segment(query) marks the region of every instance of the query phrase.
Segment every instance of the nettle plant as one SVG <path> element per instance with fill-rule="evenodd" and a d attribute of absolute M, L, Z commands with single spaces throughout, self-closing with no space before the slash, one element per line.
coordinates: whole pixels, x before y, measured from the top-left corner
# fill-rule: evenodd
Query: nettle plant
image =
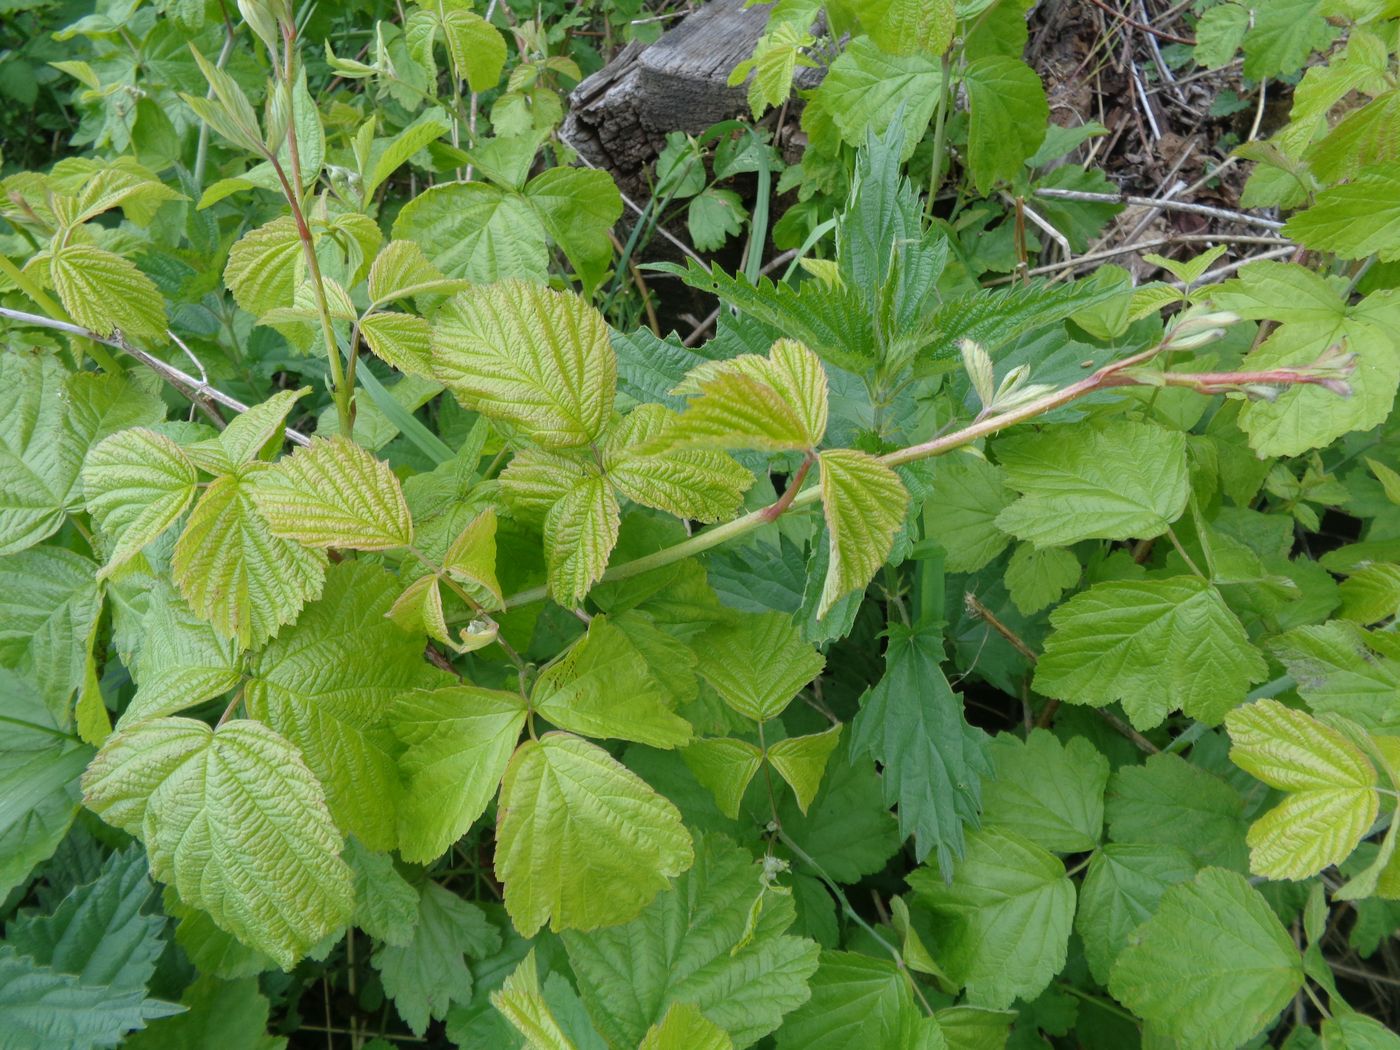
<path fill-rule="evenodd" d="M 908 117 L 862 137 L 832 229 L 835 249 L 795 284 L 693 265 L 663 268 L 724 303 L 716 337 L 702 346 L 614 328 L 591 300 L 606 276 L 615 191 L 598 172 L 531 168 L 551 121 L 547 35 L 498 100 L 496 149 L 461 144 L 478 62 L 502 74 L 485 20 L 443 1 L 377 27 L 367 62 L 335 59 L 331 68 L 385 92 L 437 99 L 436 48 L 445 41 L 451 109 L 381 140 L 368 120 L 333 166 L 286 9 L 240 4 L 272 72 L 261 117 L 236 79 L 196 52 L 210 90 L 184 100 L 234 150 L 222 181 L 173 187 L 136 161 L 77 158 L 7 181 L 7 217 L 32 247 L 22 268 L 1 255 L 12 347 L 0 358 L 0 711 L 6 730 L 0 883 L 15 904 L 38 872 L 49 887 L 8 922 L 0 952 L 0 1011 L 17 1046 L 141 1044 L 183 1045 L 235 1006 L 251 1046 L 263 1037 L 269 1001 L 320 978 L 372 1013 L 387 1000 L 419 1037 L 437 1020 L 457 1046 L 976 1048 L 1068 1035 L 1119 1045 L 1236 1046 L 1262 1040 L 1283 1012 L 1320 1021 L 1323 1046 L 1391 1045 L 1382 1024 L 1350 1008 L 1323 947 L 1349 910 L 1351 945 L 1367 956 L 1400 924 L 1395 804 L 1400 794 L 1400 543 L 1397 539 L 1395 223 L 1343 224 L 1393 171 L 1369 131 L 1386 72 L 1346 85 L 1376 97 L 1336 124 L 1304 88 L 1396 36 L 1394 19 L 1354 31 L 1343 51 L 1305 77 L 1274 166 L 1306 187 L 1287 226 L 1300 254 L 1208 280 L 1219 251 L 1163 265 L 1176 284 L 1089 280 L 971 289 L 957 232 L 932 222 L 905 165 Z M 224 421 L 187 374 L 212 423 L 170 420 L 160 392 L 167 294 L 129 255 L 192 188 L 210 208 L 238 193 L 280 192 L 287 211 L 238 235 L 215 295 L 325 362 L 326 389 L 279 389 Z M 477 166 L 493 182 L 444 181 L 402 206 L 386 239 L 373 202 L 389 175 L 456 128 L 446 163 Z M 1308 545 L 1337 506 L 1364 530 L 1314 560 Z M 988 722 L 977 712 L 991 698 L 1024 712 L 1022 725 Z M 901 56 L 878 27 L 858 47 Z M 548 281 L 551 242 L 573 272 Z M 967 5 L 970 40 L 994 5 Z M 1308 1025 L 1294 1025 L 1288 1045 L 1318 1045 Z"/>

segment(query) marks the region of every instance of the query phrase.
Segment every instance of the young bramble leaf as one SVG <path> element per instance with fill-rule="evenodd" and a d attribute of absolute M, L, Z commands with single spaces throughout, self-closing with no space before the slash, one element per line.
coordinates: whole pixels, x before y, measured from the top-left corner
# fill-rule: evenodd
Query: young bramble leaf
<path fill-rule="evenodd" d="M 443 569 L 454 579 L 468 587 L 487 609 L 502 606 L 504 599 L 496 574 L 496 542 L 497 514 L 495 508 L 491 507 L 477 515 L 457 536 L 448 547 L 443 559 Z"/>
<path fill-rule="evenodd" d="M 550 592 L 555 600 L 565 606 L 577 605 L 602 575 L 617 539 L 620 522 L 620 508 L 606 480 L 596 475 L 582 478 L 551 507 L 544 522 L 545 551 Z"/>
<path fill-rule="evenodd" d="M 1202 1050 L 1232 1050 L 1263 1030 L 1300 988 L 1304 979 L 1302 961 L 1294 944 L 1262 895 L 1237 873 L 1209 867 L 1190 881 L 1167 888 L 1154 915 L 1135 931 L 1113 965 L 1109 987 L 1115 997 L 1165 1037 Z"/>
<path fill-rule="evenodd" d="M 371 266 L 367 279 L 367 290 L 374 308 L 395 301 L 423 295 L 448 294 L 465 289 L 466 282 L 445 277 L 430 263 L 417 243 L 405 240 L 392 240 L 382 248 Z"/>
<path fill-rule="evenodd" d="M 744 794 L 749 784 L 763 762 L 763 752 L 756 745 L 740 739 L 717 737 L 697 740 L 685 747 L 680 755 L 695 777 L 715 798 L 721 812 L 731 819 L 737 819 Z"/>
<path fill-rule="evenodd" d="M 1242 699 L 1249 686 L 1267 676 L 1267 666 L 1261 653 L 1251 645 L 1242 625 L 1210 583 L 1192 575 L 1163 579 L 1108 581 L 1079 594 L 1051 613 L 1052 631 L 1036 669 L 1035 688 L 1045 695 L 1073 703 L 1100 706 L 1120 700 L 1134 725 L 1141 729 L 1152 728 L 1178 707 L 1194 718 L 1215 725 Z"/>
<path fill-rule="evenodd" d="M 383 361 L 406 375 L 428 378 L 432 378 L 431 329 L 427 320 L 410 314 L 389 311 L 371 314 L 360 321 L 360 332 L 369 348 Z"/>
<path fill-rule="evenodd" d="M 540 987 L 533 947 L 507 979 L 499 990 L 491 993 L 491 1002 L 510 1022 L 524 1038 L 527 1050 L 576 1050 L 575 1044 L 568 1038 L 555 1019 Z"/>
<path fill-rule="evenodd" d="M 82 474 L 87 508 L 100 528 L 114 540 L 100 575 L 106 576 L 137 554 L 182 515 L 196 494 L 197 470 L 179 446 L 167 437 L 143 428 L 133 428 L 114 434 L 93 447 L 86 458 Z"/>
<path fill-rule="evenodd" d="M 515 694 L 469 686 L 455 686 L 405 694 L 396 701 L 388 716 L 395 735 L 407 747 L 398 764 L 407 784 L 399 815 L 399 850 L 405 860 L 425 864 L 439 857 L 481 817 L 495 794 L 525 722 L 526 712 L 521 698 Z"/>
<path fill-rule="evenodd" d="M 301 282 L 304 265 L 303 249 L 295 221 L 289 216 L 281 216 L 246 233 L 230 250 L 224 272 L 224 281 L 239 306 L 257 318 L 273 309 L 293 305 L 296 291 Z"/>
<path fill-rule="evenodd" d="M 694 858 L 691 838 L 674 806 L 595 744 L 557 731 L 520 745 L 507 767 L 502 786 L 495 852 L 496 871 L 505 885 L 505 905 L 521 935 L 532 936 L 548 922 L 552 930 L 589 930 L 634 919 L 667 885 L 667 881 L 689 868 Z M 565 858 L 580 858 L 577 864 L 565 864 Z"/>
<path fill-rule="evenodd" d="M 706 1018 L 694 1004 L 686 1002 L 672 1003 L 663 1018 L 649 1029 L 637 1050 L 733 1050 L 733 1041 L 724 1030 Z"/>
<path fill-rule="evenodd" d="M 399 482 L 388 465 L 345 437 L 317 439 L 256 476 L 251 491 L 256 507 L 274 534 L 317 549 L 337 548 L 370 551 L 386 550 L 410 545 L 414 539 L 412 524 Z"/>
<path fill-rule="evenodd" d="M 292 391 L 281 391 L 238 415 L 214 438 L 183 446 L 185 452 L 193 462 L 202 469 L 212 474 L 233 474 L 243 465 L 268 459 L 280 449 L 283 441 L 286 418 L 296 403 L 310 392 L 309 386 Z"/>
<path fill-rule="evenodd" d="M 1081 564 L 1072 552 L 1061 548 L 1037 548 L 1031 544 L 1023 543 L 1017 546 L 1008 563 L 1004 579 L 1014 604 L 1024 615 L 1032 615 L 1058 600 L 1063 592 L 1078 582 L 1082 571 Z"/>
<path fill-rule="evenodd" d="M 1284 800 L 1252 825 L 1247 840 L 1251 848 L 1251 871 L 1275 879 L 1304 879 L 1346 859 L 1369 829 L 1378 812 L 1377 773 L 1367 756 L 1340 731 L 1274 700 L 1264 699 L 1230 712 L 1225 721 L 1232 741 L 1230 756 L 1234 763 L 1270 786 L 1288 792 Z"/>
<path fill-rule="evenodd" d="M 1357 259 L 1374 254 L 1382 261 L 1400 259 L 1400 171 L 1394 164 L 1364 172 L 1347 184 L 1328 188 L 1319 193 L 1312 207 L 1293 216 L 1284 227 L 1284 234 L 1314 250 L 1331 252 L 1345 259 Z"/>
<path fill-rule="evenodd" d="M 812 997 L 794 1012 L 780 1031 L 777 1044 L 780 1050 L 839 1050 L 856 1047 L 913 1047 L 924 1045 L 913 1040 L 913 1032 L 922 1016 L 905 970 L 893 960 L 844 951 L 823 951 L 811 983 Z M 931 1046 L 949 1045 L 935 1042 Z"/>
<path fill-rule="evenodd" d="M 229 692 L 243 679 L 238 642 L 220 635 L 209 622 L 192 614 L 167 585 L 151 595 L 149 607 L 141 622 L 142 648 L 133 671 L 138 687 L 117 725 L 124 728 L 149 718 L 173 714 Z"/>
<path fill-rule="evenodd" d="M 251 721 L 234 721 L 213 730 L 203 723 L 180 717 L 147 721 L 111 736 L 82 778 L 86 804 L 109 822 L 143 839 L 154 877 L 172 883 L 186 903 L 207 910 L 224 929 L 269 955 L 287 970 L 318 941 L 348 920 L 353 902 L 349 869 L 338 856 L 343 842 L 326 808 L 322 789 L 293 746 L 267 726 Z"/>
<path fill-rule="evenodd" d="M 776 612 L 744 618 L 709 629 L 695 641 L 696 651 L 703 657 L 698 671 L 734 711 L 755 721 L 764 722 L 782 713 L 794 696 L 824 668 L 825 660 L 816 649 L 805 643 L 790 617 Z"/>
<path fill-rule="evenodd" d="M 817 616 L 823 618 L 835 603 L 851 591 L 864 588 L 889 555 L 896 533 L 902 524 L 909 499 L 908 494 L 895 472 L 868 454 L 853 449 L 825 450 L 820 455 L 820 482 L 829 543 L 829 563 Z"/>
<path fill-rule="evenodd" d="M 602 315 L 577 296 L 517 280 L 474 288 L 456 295 L 440 312 L 433 334 L 434 373 L 464 405 L 518 426 L 536 442 L 549 447 L 570 447 L 600 440 L 612 410 L 616 385 L 617 362 Z"/>
<path fill-rule="evenodd" d="M 615 426 L 603 451 L 605 474 L 621 494 L 634 501 L 684 518 L 713 523 L 734 514 L 754 476 L 725 452 L 702 448 L 649 451 L 648 444 L 666 433 L 678 415 L 659 404 L 644 404 L 633 410 Z"/>
<path fill-rule="evenodd" d="M 52 283 L 64 307 L 75 322 L 102 335 L 110 335 L 117 329 L 127 336 L 162 336 L 166 326 L 165 302 L 155 283 L 128 260 L 114 253 L 90 244 L 76 243 L 60 248 L 49 258 L 49 271 Z"/>
<path fill-rule="evenodd" d="M 843 726 L 839 723 L 830 729 L 818 734 L 786 738 L 767 746 L 766 759 L 793 790 L 800 811 L 805 815 L 820 786 L 827 762 L 840 739 Z"/>

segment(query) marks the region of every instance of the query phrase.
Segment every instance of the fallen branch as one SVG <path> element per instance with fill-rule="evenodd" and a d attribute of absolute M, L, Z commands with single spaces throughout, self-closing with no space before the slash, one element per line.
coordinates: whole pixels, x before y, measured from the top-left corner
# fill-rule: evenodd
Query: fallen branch
<path fill-rule="evenodd" d="M 1051 188 L 1040 188 L 1034 191 L 1036 196 L 1055 199 L 1102 203 L 1112 203 L 1155 208 L 1161 210 L 1185 212 L 1277 231 L 1283 229 L 1284 223 L 1238 211 L 1168 198 L 1152 198 L 1130 195 Z"/>

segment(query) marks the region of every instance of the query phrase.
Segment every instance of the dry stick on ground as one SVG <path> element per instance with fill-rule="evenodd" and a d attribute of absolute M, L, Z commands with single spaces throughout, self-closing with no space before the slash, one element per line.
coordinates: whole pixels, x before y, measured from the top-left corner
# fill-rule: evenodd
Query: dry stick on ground
<path fill-rule="evenodd" d="M 1139 22 L 1122 12 L 1114 9 L 1102 0 L 1089 0 L 1089 2 L 1128 26 L 1166 40 L 1194 47 L 1196 43 L 1194 39 L 1180 36 Z"/>
<path fill-rule="evenodd" d="M 122 351 L 145 365 L 194 403 L 212 412 L 211 404 L 216 404 L 240 413 L 248 412 L 249 406 L 203 381 L 131 344 L 118 333 L 108 337 L 77 325 L 55 320 L 44 316 L 0 307 L 0 316 L 21 323 L 52 330 L 94 341 Z M 286 428 L 286 438 L 297 445 L 310 444 L 310 437 L 291 428 Z M 171 339 L 179 343 L 173 333 L 167 332 Z"/>
<path fill-rule="evenodd" d="M 1254 235 L 1205 234 L 1183 234 L 1134 244 L 1126 244 L 1115 248 L 1080 256 L 1070 261 L 1047 264 L 1027 270 L 1026 276 L 1039 276 L 1096 264 L 1107 259 L 1143 251 L 1149 251 L 1177 244 L 1215 244 L 1224 243 L 1262 245 L 1278 245 L 1279 249 L 1241 260 L 1236 267 L 1264 258 L 1272 258 L 1291 253 L 1296 246 L 1280 238 Z M 988 281 L 983 287 L 994 287 L 1014 282 L 1016 278 L 1011 275 Z M 1204 277 L 1197 284 L 1206 282 Z"/>
<path fill-rule="evenodd" d="M 1283 229 L 1283 222 L 1233 210 L 1168 198 L 1152 198 L 1129 195 L 1050 188 L 1040 188 L 1035 191 L 1036 196 L 1066 200 L 1105 203 L 1112 203 L 1151 207 L 1167 211 L 1180 211 L 1276 231 Z"/>

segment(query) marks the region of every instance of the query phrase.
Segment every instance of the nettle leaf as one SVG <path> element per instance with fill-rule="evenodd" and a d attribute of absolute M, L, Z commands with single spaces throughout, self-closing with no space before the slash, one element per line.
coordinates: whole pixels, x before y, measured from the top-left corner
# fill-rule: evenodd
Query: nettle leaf
<path fill-rule="evenodd" d="M 714 523 L 732 515 L 740 505 L 744 493 L 753 482 L 753 475 L 725 452 L 703 448 L 654 450 L 648 446 L 673 426 L 678 414 L 660 404 L 644 404 L 633 410 L 613 428 L 603 452 L 603 469 L 618 492 L 633 501 L 683 518 Z"/>
<path fill-rule="evenodd" d="M 539 675 L 531 695 L 531 707 L 557 727 L 588 736 L 630 740 L 664 749 L 686 745 L 693 734 L 689 723 L 672 711 L 660 682 L 651 674 L 646 660 L 625 632 L 600 613 L 592 619 L 586 635 Z"/>
<path fill-rule="evenodd" d="M 516 280 L 472 289 L 458 294 L 439 312 L 433 334 L 434 373 L 465 406 L 516 425 L 533 440 L 548 447 L 571 447 L 599 441 L 612 411 L 616 391 L 617 363 L 604 317 L 578 296 Z"/>
<path fill-rule="evenodd" d="M 732 623 L 715 626 L 700 635 L 694 644 L 701 657 L 699 672 L 731 708 L 747 718 L 763 722 L 779 715 L 802 688 L 820 673 L 825 665 L 824 657 L 812 646 L 806 643 L 790 617 L 778 612 L 740 618 Z"/>
<path fill-rule="evenodd" d="M 113 540 L 100 575 L 106 576 L 132 558 L 182 516 L 197 492 L 198 471 L 180 447 L 166 436 L 144 428 L 132 428 L 107 437 L 88 452 L 82 475 L 87 508 L 100 529 Z"/>
<path fill-rule="evenodd" d="M 303 605 L 320 593 L 325 575 L 326 555 L 275 535 L 254 504 L 251 492 L 256 471 L 223 476 L 213 481 L 197 503 L 174 550 L 173 575 L 182 596 L 194 611 L 205 617 L 224 635 L 236 639 L 242 647 L 256 646 L 276 635 L 282 626 L 295 620 Z"/>
<path fill-rule="evenodd" d="M 1094 979 L 1107 986 L 1112 964 L 1127 944 L 1133 931 L 1153 915 L 1164 892 L 1170 886 L 1193 878 L 1198 867 L 1193 857 L 1179 846 L 1155 843 L 1109 843 L 1096 850 L 1091 859 L 1080 892 L 1074 928 L 1084 943 L 1085 954 Z"/>
<path fill-rule="evenodd" d="M 620 529 L 621 512 L 612 490 L 604 478 L 594 475 L 579 479 L 550 509 L 544 521 L 545 552 L 550 592 L 555 600 L 565 606 L 577 606 L 603 574 Z"/>
<path fill-rule="evenodd" d="M 351 875 L 339 855 L 343 842 L 326 806 L 321 787 L 294 747 L 272 729 L 254 721 L 232 721 L 216 729 L 187 718 L 163 718 L 144 722 L 110 736 L 82 778 L 85 803 L 111 824 L 142 838 L 154 877 L 171 883 L 185 902 L 208 911 L 218 924 L 288 969 L 315 944 L 348 920 L 353 904 Z"/>
<path fill-rule="evenodd" d="M 1302 960 L 1294 943 L 1262 895 L 1237 873 L 1208 867 L 1190 881 L 1167 888 L 1154 915 L 1129 937 L 1129 943 L 1113 964 L 1109 986 L 1113 996 L 1146 1021 L 1150 1031 L 1202 1050 L 1232 1050 L 1262 1031 L 1301 988 L 1304 978 Z"/>
<path fill-rule="evenodd" d="M 989 828 L 968 833 L 965 857 L 954 867 L 951 884 L 930 868 L 920 867 L 907 878 L 918 901 L 934 913 L 941 948 L 939 960 L 951 980 L 965 987 L 970 1004 L 1004 1010 L 1017 998 L 1034 999 L 1064 966 L 1075 903 L 1075 890 L 1058 858 L 1018 835 Z"/>
<path fill-rule="evenodd" d="M 1045 848 L 1062 854 L 1093 850 L 1101 837 L 1105 791 L 1110 775 L 1109 761 L 1086 739 L 1077 736 L 1064 745 L 1048 730 L 1036 729 L 1024 741 L 1006 732 L 993 738 L 989 750 L 995 775 L 983 786 L 982 820 L 990 827 L 1012 831 Z"/>
<path fill-rule="evenodd" d="M 1178 707 L 1195 719 L 1214 725 L 1242 700 L 1249 686 L 1266 678 L 1268 667 L 1261 653 L 1251 645 L 1242 625 L 1209 582 L 1193 575 L 1163 579 L 1107 581 L 1077 595 L 1051 613 L 1052 630 L 1036 669 L 1034 688 L 1045 695 L 1073 703 L 1101 706 L 1120 700 L 1134 725 L 1143 730 L 1155 726 Z"/>
<path fill-rule="evenodd" d="M 852 724 L 851 756 L 867 753 L 884 766 L 880 780 L 886 804 L 897 807 L 901 837 L 914 836 L 915 858 L 921 862 L 936 848 L 939 870 L 947 872 L 964 851 L 963 824 L 976 824 L 981 806 L 982 778 L 992 771 L 985 752 L 985 733 L 965 723 L 961 699 L 952 691 L 940 666 L 943 656 L 941 633 L 931 630 L 911 630 L 892 624 L 885 658 L 886 670 L 878 684 L 868 691 Z"/>
<path fill-rule="evenodd" d="M 163 335 L 166 326 L 165 301 L 154 282 L 128 260 L 114 253 L 90 244 L 76 243 L 67 245 L 52 254 L 48 261 L 50 279 L 64 307 L 74 322 L 105 336 L 117 330 L 128 336 L 155 337 Z"/>
<path fill-rule="evenodd" d="M 732 820 L 737 819 L 746 789 L 763 762 L 764 754 L 756 745 L 740 739 L 717 737 L 694 741 L 681 752 L 683 760 L 698 782 L 712 793 L 721 812 Z"/>
<path fill-rule="evenodd" d="M 1039 547 L 1065 546 L 1089 538 L 1116 539 L 1149 538 L 1161 535 L 1185 510 L 1188 494 L 1185 434 L 1148 424 L 1116 420 L 1097 426 L 1078 425 L 1010 438 L 996 446 L 1007 486 L 1021 493 L 1020 498 L 996 517 L 997 527 Z"/>
<path fill-rule="evenodd" d="M 634 919 L 674 877 L 690 867 L 694 858 L 691 838 L 674 806 L 595 744 L 564 733 L 549 733 L 520 745 L 508 766 L 503 780 L 496 840 L 495 866 L 505 886 L 505 904 L 521 935 L 532 936 L 548 921 L 552 930 L 597 928 Z"/>
<path fill-rule="evenodd" d="M 1034 154 L 1044 138 L 1049 116 L 1049 108 L 1044 89 L 1036 72 L 1018 58 L 1002 56 L 985 56 L 970 62 L 964 73 L 963 82 L 968 95 L 970 113 L 968 155 L 968 172 L 979 194 L 986 196 L 998 181 L 1013 179 L 1019 173 L 1025 160 Z"/>
<path fill-rule="evenodd" d="M 808 980 L 818 968 L 817 943 L 785 933 L 797 916 L 791 896 L 766 889 L 761 864 L 725 837 L 716 835 L 698 840 L 694 866 L 627 924 L 589 932 L 567 931 L 563 938 L 582 999 L 595 1026 L 611 1046 L 632 1047 L 677 1003 L 693 1003 L 707 1019 L 726 1031 L 737 1048 L 749 1047 L 779 1026 L 784 1015 L 808 1000 Z"/>
<path fill-rule="evenodd" d="M 829 562 L 817 616 L 824 617 L 838 600 L 852 591 L 865 588 L 892 550 L 895 535 L 903 523 L 910 496 L 894 471 L 868 454 L 852 449 L 824 450 L 820 455 L 820 483 L 829 544 Z"/>
<path fill-rule="evenodd" d="M 1287 792 L 1285 799 L 1251 826 L 1247 839 L 1251 849 L 1250 871 L 1275 879 L 1304 879 L 1346 859 L 1368 832 L 1378 812 L 1378 774 L 1366 754 L 1338 730 L 1274 700 L 1264 699 L 1232 711 L 1225 721 L 1232 741 L 1230 756 L 1235 764 L 1270 786 Z"/>
<path fill-rule="evenodd" d="M 839 723 L 823 733 L 785 738 L 768 746 L 765 758 L 793 790 L 799 810 L 805 815 L 821 784 L 828 760 L 839 742 L 843 726 Z"/>
<path fill-rule="evenodd" d="M 362 447 L 343 437 L 316 440 L 256 475 L 251 491 L 255 506 L 276 536 L 295 540 L 307 547 L 376 551 L 408 546 L 413 542 L 413 527 L 398 479 L 387 464 Z"/>
<path fill-rule="evenodd" d="M 751 354 L 702 365 L 692 371 L 677 392 L 694 395 L 683 412 L 665 432 L 664 441 L 672 446 L 687 447 L 745 448 L 770 451 L 814 449 L 825 434 L 828 417 L 827 379 L 819 358 L 799 342 L 782 338 L 774 343 L 767 358 Z"/>
<path fill-rule="evenodd" d="M 517 694 L 464 685 L 404 694 L 394 704 L 389 718 L 395 736 L 407 747 L 397 762 L 406 785 L 399 811 L 399 850 L 405 860 L 425 864 L 439 857 L 483 815 L 496 792 L 525 723 L 526 711 L 522 698 Z"/>
<path fill-rule="evenodd" d="M 388 850 L 397 846 L 401 792 L 397 739 L 389 717 L 397 699 L 415 689 L 443 686 L 451 679 L 422 660 L 423 636 L 406 633 L 386 616 L 397 594 L 397 578 L 367 561 L 343 561 L 330 569 L 321 599 L 307 607 L 293 628 L 285 631 L 256 656 L 244 693 L 248 711 L 296 744 L 325 787 L 327 803 L 341 827 L 372 849 Z"/>

